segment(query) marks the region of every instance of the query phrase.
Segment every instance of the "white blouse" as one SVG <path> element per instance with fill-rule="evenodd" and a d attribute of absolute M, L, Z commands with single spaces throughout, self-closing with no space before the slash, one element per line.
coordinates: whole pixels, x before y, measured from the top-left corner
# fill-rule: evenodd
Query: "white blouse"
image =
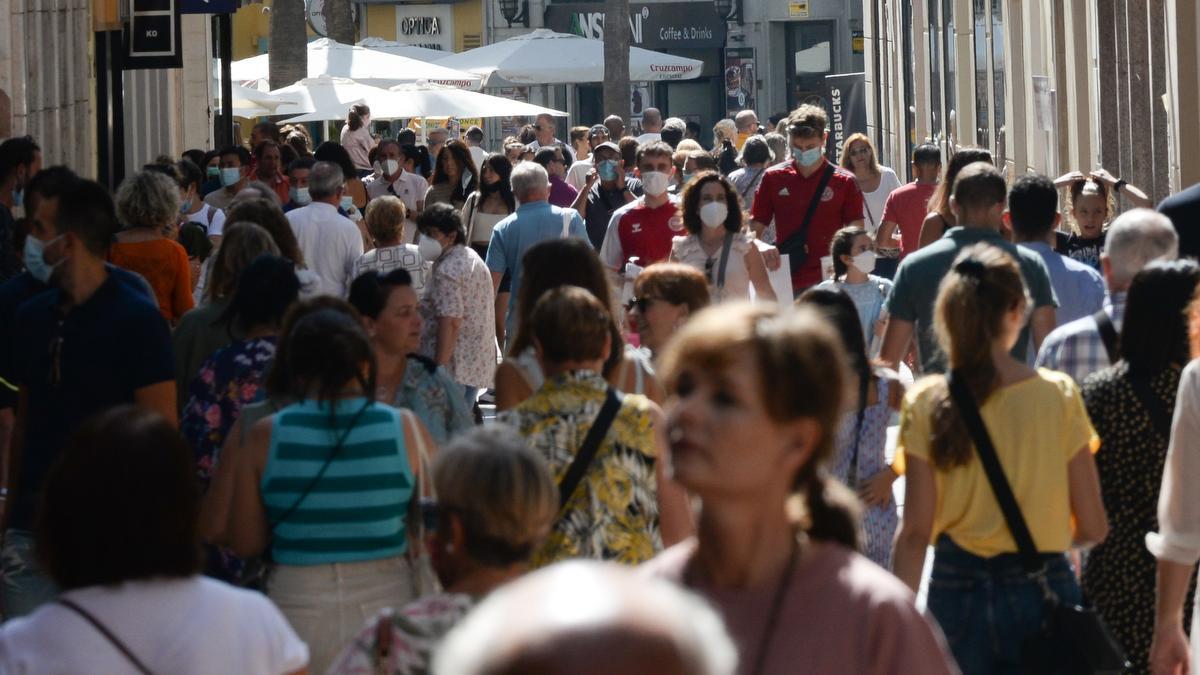
<path fill-rule="evenodd" d="M 864 199 L 864 222 L 865 228 L 873 237 L 875 232 L 882 223 L 883 212 L 888 196 L 896 189 L 902 186 L 893 169 L 881 166 L 881 179 L 875 191 L 863 193 Z"/>
<path fill-rule="evenodd" d="M 698 235 L 690 234 L 685 236 L 677 236 L 672 239 L 671 260 L 694 267 L 705 274 L 709 286 L 710 296 L 714 303 L 727 299 L 749 299 L 751 282 L 745 258 L 754 244 L 748 236 L 743 234 L 734 236 L 726 267 L 724 285 L 721 289 L 717 287 L 721 254 L 720 248 L 713 257 L 708 256 L 702 246 Z"/>

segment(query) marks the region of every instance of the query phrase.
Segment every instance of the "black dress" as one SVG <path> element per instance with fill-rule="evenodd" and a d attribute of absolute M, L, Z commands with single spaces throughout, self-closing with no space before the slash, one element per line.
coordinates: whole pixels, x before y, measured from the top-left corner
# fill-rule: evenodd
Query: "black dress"
<path fill-rule="evenodd" d="M 1081 582 L 1086 601 L 1093 604 L 1127 652 L 1132 666 L 1126 673 L 1149 673 L 1148 659 L 1154 628 L 1156 560 L 1145 546 L 1145 534 L 1158 531 L 1157 504 L 1171 430 L 1159 428 L 1134 389 L 1127 364 L 1123 361 L 1086 378 L 1082 390 L 1086 408 L 1102 444 L 1096 456 L 1102 495 L 1110 526 L 1108 537 L 1087 554 Z M 1182 369 L 1169 368 L 1153 375 L 1146 383 L 1167 419 L 1172 414 Z M 1184 627 L 1189 627 L 1195 583 L 1195 573 L 1185 604 Z"/>

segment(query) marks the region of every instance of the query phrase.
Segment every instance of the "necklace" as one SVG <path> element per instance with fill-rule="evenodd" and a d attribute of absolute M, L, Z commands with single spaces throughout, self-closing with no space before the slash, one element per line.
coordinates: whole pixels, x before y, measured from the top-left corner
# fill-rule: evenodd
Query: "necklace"
<path fill-rule="evenodd" d="M 774 594 L 768 618 L 760 637 L 753 668 L 749 672 L 756 675 L 761 674 L 763 671 L 786 595 L 789 589 L 793 578 L 800 546 L 797 539 L 793 538 L 787 566 Z"/>

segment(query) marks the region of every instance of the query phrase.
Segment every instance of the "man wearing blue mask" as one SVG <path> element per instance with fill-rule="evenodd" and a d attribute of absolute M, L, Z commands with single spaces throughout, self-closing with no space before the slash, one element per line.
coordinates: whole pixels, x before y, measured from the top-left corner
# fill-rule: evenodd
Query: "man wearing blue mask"
<path fill-rule="evenodd" d="M 204 197 L 204 203 L 227 212 L 235 196 L 247 184 L 250 171 L 251 157 L 249 151 L 240 146 L 230 146 L 220 151 L 219 164 L 219 176 L 222 189 L 215 190 Z"/>
<path fill-rule="evenodd" d="M 602 246 L 613 212 L 636 199 L 636 193 L 641 191 L 640 179 L 634 178 L 627 178 L 619 147 L 613 142 L 602 142 L 592 148 L 592 159 L 593 167 L 587 175 L 591 182 L 584 211 L 585 223 L 589 239 L 598 252 Z M 596 180 L 590 178 L 594 173 Z"/>
<path fill-rule="evenodd" d="M 8 487 L 14 498 L 9 502 L 7 528 L 3 536 L 4 610 L 7 618 L 27 613 L 56 594 L 52 584 L 39 570 L 31 553 L 36 547 L 32 533 L 43 484 L 68 437 L 91 415 L 117 405 L 130 404 L 155 412 L 174 425 L 176 418 L 174 369 L 169 328 L 159 312 L 157 303 L 132 284 L 129 273 L 118 273 L 104 263 L 108 248 L 118 225 L 114 205 L 106 189 L 93 181 L 67 179 L 55 199 L 44 199 L 31 223 L 23 257 L 30 276 L 50 287 L 23 303 L 17 310 L 11 351 L 18 394 L 16 425 L 23 432 L 14 438 L 11 453 L 13 465 Z"/>
<path fill-rule="evenodd" d="M 22 199 L 26 185 L 41 168 L 41 152 L 39 147 L 29 136 L 6 139 L 0 146 L 0 282 L 10 279 L 21 271 L 21 266 L 18 252 L 13 249 L 14 217 L 12 212 L 14 208 L 22 206 Z"/>
<path fill-rule="evenodd" d="M 754 197 L 751 227 L 760 236 L 773 219 L 776 226 L 776 240 L 780 253 L 790 255 L 793 289 L 796 294 L 823 281 L 820 258 L 829 254 L 830 242 L 835 232 L 845 226 L 863 227 L 863 196 L 853 174 L 834 166 L 824 156 L 828 136 L 826 111 L 819 106 L 802 105 L 789 116 L 788 127 L 792 150 L 792 161 L 770 168 L 765 172 Z"/>

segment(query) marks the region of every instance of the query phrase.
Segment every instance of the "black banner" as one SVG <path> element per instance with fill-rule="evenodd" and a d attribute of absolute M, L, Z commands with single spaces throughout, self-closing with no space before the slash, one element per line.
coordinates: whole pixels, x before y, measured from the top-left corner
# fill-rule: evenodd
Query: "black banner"
<path fill-rule="evenodd" d="M 846 138 L 855 133 L 867 133 L 865 73 L 856 73 L 829 75 L 825 76 L 827 91 L 827 111 L 829 119 L 829 134 L 827 152 L 832 161 L 840 160 L 843 146 Z"/>
<path fill-rule="evenodd" d="M 712 2 L 667 2 L 663 3 L 630 3 L 630 45 L 650 49 L 709 48 L 724 48 L 726 39 L 726 21 L 719 17 Z M 573 34 L 592 39 L 603 39 L 605 14 L 604 3 L 551 3 L 546 6 L 544 19 L 546 27 L 557 32 Z"/>

